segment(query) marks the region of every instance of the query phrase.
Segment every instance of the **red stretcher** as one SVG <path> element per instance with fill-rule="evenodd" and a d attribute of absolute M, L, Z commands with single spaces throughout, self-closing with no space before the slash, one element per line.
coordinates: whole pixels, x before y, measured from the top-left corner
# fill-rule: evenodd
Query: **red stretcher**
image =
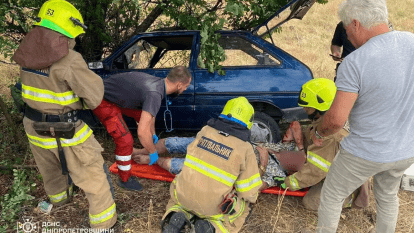
<path fill-rule="evenodd" d="M 151 165 L 153 166 L 137 164 L 132 159 L 131 170 L 132 175 L 137 177 L 163 181 L 172 182 L 175 176 L 157 165 Z M 278 187 L 272 187 L 262 191 L 262 193 L 266 193 L 278 195 L 283 195 L 303 197 L 307 192 L 308 189 L 293 191 L 285 190 Z M 115 162 L 110 168 L 110 172 L 117 174 L 118 170 Z"/>

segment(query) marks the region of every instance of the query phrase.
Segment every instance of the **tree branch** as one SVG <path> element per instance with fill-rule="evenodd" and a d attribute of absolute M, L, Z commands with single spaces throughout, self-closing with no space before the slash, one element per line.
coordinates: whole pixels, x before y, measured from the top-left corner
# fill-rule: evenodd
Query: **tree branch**
<path fill-rule="evenodd" d="M 217 11 L 218 7 L 222 5 L 222 0 L 218 0 L 216 3 L 216 5 L 212 8 L 206 11 L 209 12 Z"/>
<path fill-rule="evenodd" d="M 4 64 L 17 66 L 19 65 L 15 63 L 4 62 L 6 61 L 0 60 L 0 63 L 4 63 Z"/>
<path fill-rule="evenodd" d="M 157 5 L 145 19 L 142 23 L 138 26 L 133 34 L 136 34 L 140 32 L 145 32 L 154 22 L 163 12 L 163 10 L 160 4 L 158 5 Z M 168 4 L 168 1 L 163 1 L 167 4 Z"/>

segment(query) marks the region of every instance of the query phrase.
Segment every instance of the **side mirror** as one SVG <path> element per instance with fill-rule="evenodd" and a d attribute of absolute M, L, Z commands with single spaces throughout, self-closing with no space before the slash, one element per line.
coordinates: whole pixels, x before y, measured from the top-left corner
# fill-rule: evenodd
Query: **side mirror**
<path fill-rule="evenodd" d="M 88 65 L 89 69 L 103 69 L 103 63 L 101 62 L 89 62 Z"/>

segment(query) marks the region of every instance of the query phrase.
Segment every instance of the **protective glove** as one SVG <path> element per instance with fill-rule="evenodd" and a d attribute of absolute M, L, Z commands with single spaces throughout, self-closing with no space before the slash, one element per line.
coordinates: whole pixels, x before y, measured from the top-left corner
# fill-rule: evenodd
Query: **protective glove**
<path fill-rule="evenodd" d="M 153 165 L 158 159 L 159 158 L 158 153 L 156 150 L 154 153 L 150 154 L 149 153 L 150 161 L 149 165 Z"/>
<path fill-rule="evenodd" d="M 153 134 L 152 136 L 154 146 L 158 141 L 158 138 L 156 134 Z"/>
<path fill-rule="evenodd" d="M 229 193 L 224 199 L 220 205 L 219 204 L 220 212 L 223 214 L 227 214 L 231 215 L 235 213 L 234 206 L 236 204 L 237 200 L 237 196 L 234 195 Z"/>
<path fill-rule="evenodd" d="M 275 182 L 277 187 L 282 187 L 280 188 L 286 189 L 285 178 L 285 177 L 274 176 L 273 178 Z"/>

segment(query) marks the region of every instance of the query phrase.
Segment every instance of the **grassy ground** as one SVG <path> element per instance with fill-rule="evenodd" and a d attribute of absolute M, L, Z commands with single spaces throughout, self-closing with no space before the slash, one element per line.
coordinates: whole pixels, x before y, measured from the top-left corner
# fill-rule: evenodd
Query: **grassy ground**
<path fill-rule="evenodd" d="M 341 0 L 330 0 L 328 4 L 322 5 L 316 4 L 308 13 L 302 21 L 294 20 L 284 25 L 282 33 L 273 36 L 278 46 L 295 56 L 310 67 L 315 77 L 321 77 L 334 78 L 335 63 L 330 57 L 330 42 L 336 25 L 338 21 L 336 11 Z M 117 232 L 159 232 L 159 224 L 169 197 L 169 183 L 144 179 L 140 179 L 145 188 L 142 192 L 137 193 L 121 190 L 115 184 L 117 209 L 119 214 Z M 306 228 L 314 230 L 317 222 L 317 213 L 305 210 L 299 197 L 281 196 L 266 194 L 261 194 L 250 218 L 246 223 L 241 232 L 299 232 Z M 23 206 L 19 216 L 33 216 L 33 222 L 59 222 L 62 228 L 84 228 L 88 227 L 87 201 L 83 192 L 78 190 L 71 203 L 61 207 L 54 207 L 50 215 L 40 213 L 35 206 L 42 200 L 47 199 L 38 171 L 36 170 L 30 174 L 30 180 L 35 183 L 37 188 L 31 192 L 35 199 Z M 346 233 L 367 232 L 374 227 L 376 219 L 376 208 L 372 195 L 370 206 L 364 210 L 348 209 L 342 212 L 338 232 Z M 414 32 L 414 22 L 410 16 L 414 15 L 414 0 L 404 0 L 400 1 L 388 1 L 389 17 L 396 30 L 404 30 Z M 414 232 L 414 192 L 399 191 L 400 209 L 396 232 L 404 233 Z M 10 101 L 10 95 L 7 86 L 13 83 L 18 74 L 18 66 L 0 64 L 0 94 Z M 105 149 L 103 155 L 108 166 L 112 165 L 114 161 L 114 145 L 111 138 L 103 131 L 96 131 L 95 134 L 98 140 Z M 4 117 L 0 114 L 0 161 L 10 156 L 10 146 L 3 142 L 8 139 L 8 127 Z M 13 176 L 9 174 L 0 174 L 0 195 L 6 194 L 13 183 Z M 12 155 L 15 162 L 21 164 L 34 164 L 34 160 L 30 157 L 25 157 L 24 161 L 16 159 L 20 155 Z M 117 182 L 117 176 L 112 175 L 112 181 Z M 190 135 L 191 133 L 182 132 L 178 135 Z M 4 60 L 1 56 L 0 60 Z"/>

